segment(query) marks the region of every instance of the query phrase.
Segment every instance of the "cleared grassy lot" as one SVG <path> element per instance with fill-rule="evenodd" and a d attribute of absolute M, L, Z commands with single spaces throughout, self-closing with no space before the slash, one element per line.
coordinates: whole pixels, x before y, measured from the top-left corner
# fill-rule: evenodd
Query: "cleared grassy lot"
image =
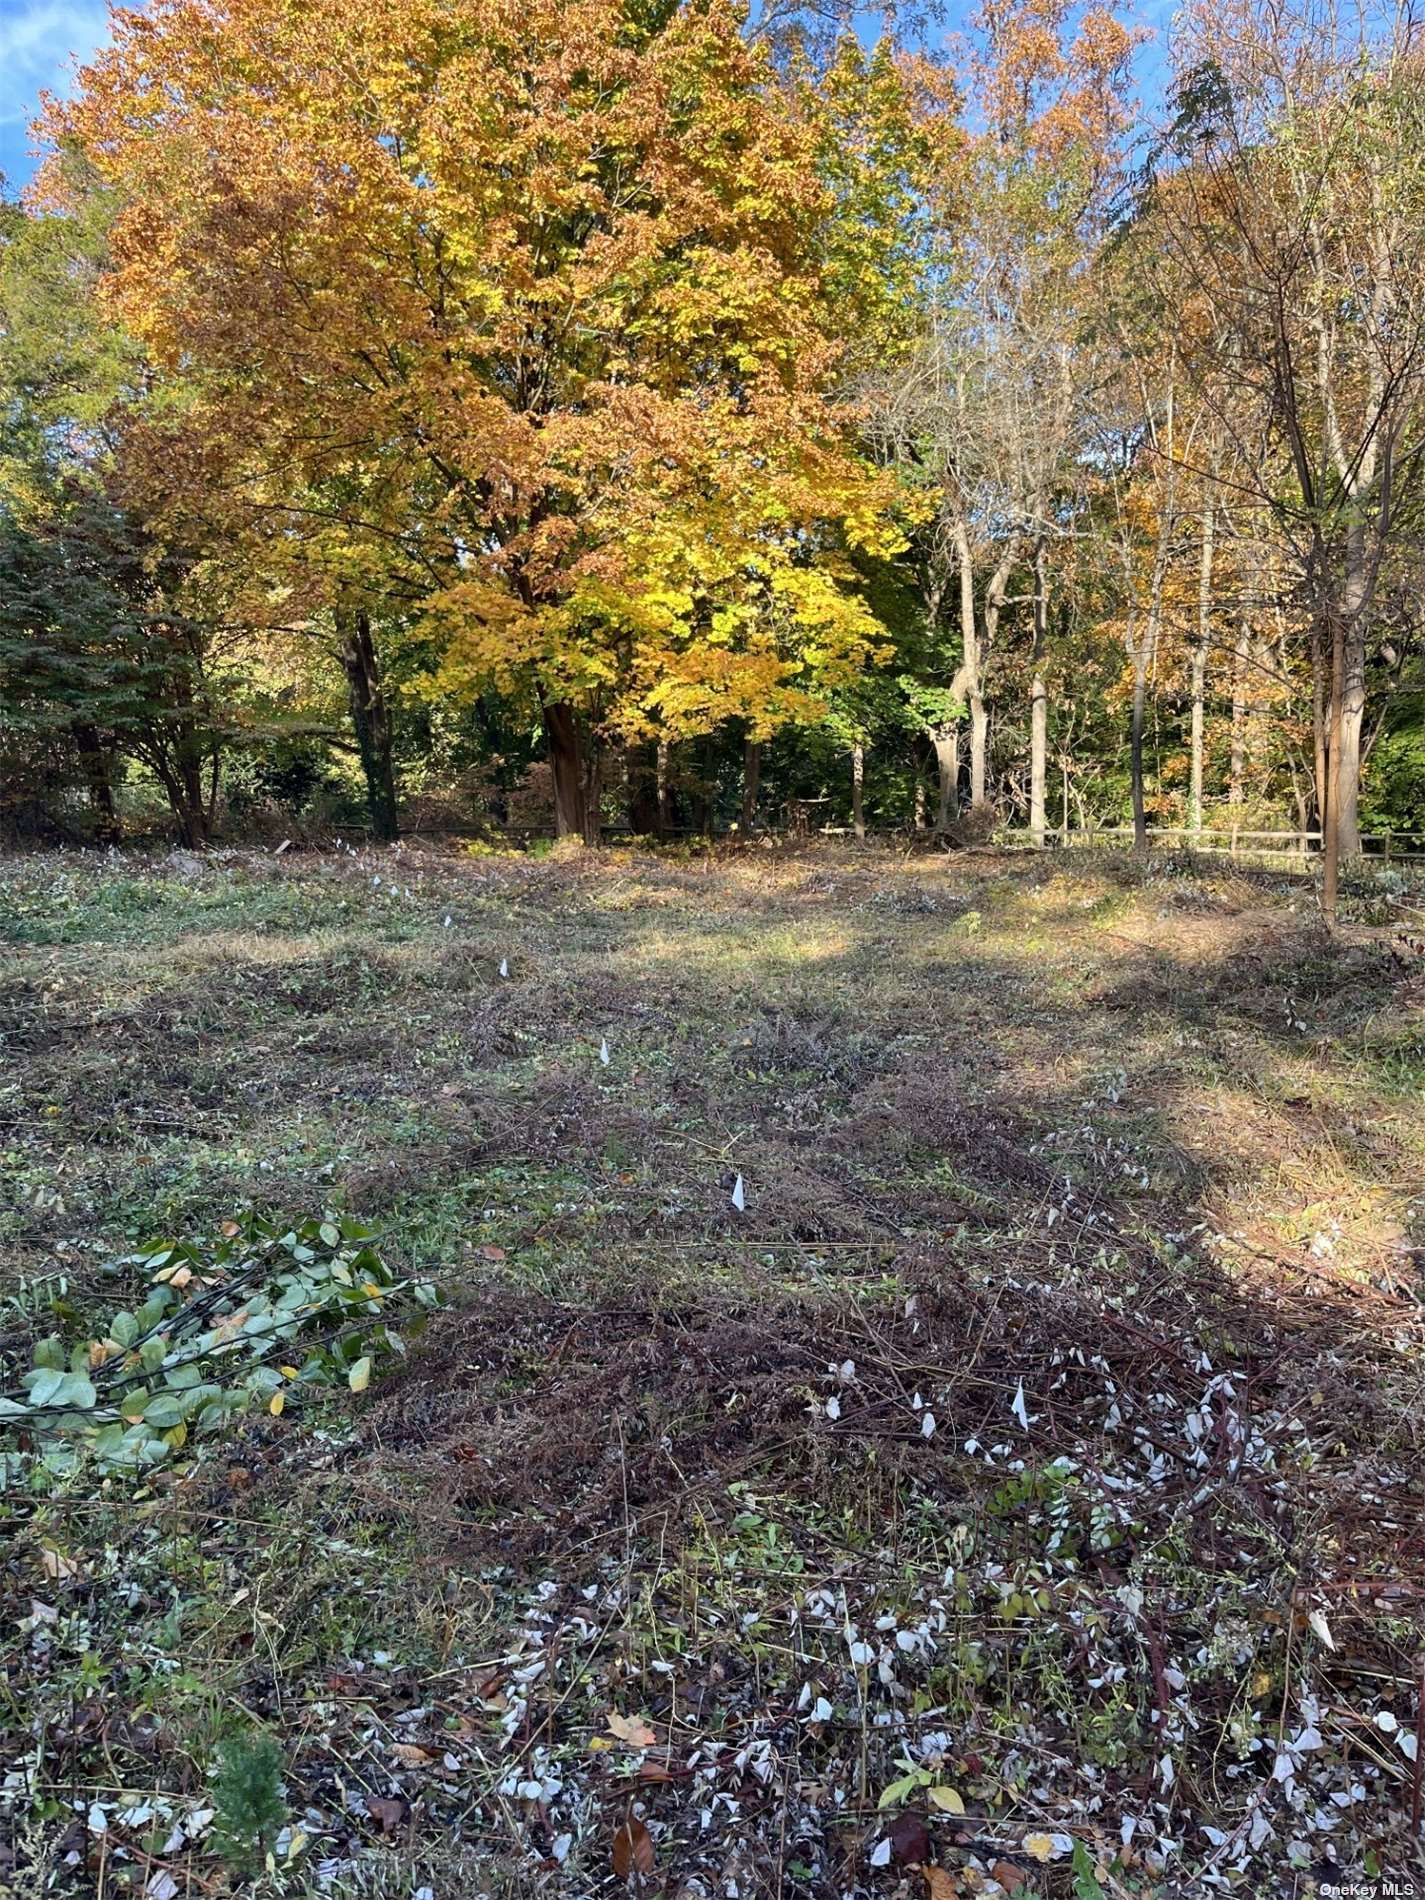
<path fill-rule="evenodd" d="M 289 1222 L 330 1209 L 363 1217 L 395 1270 L 436 1280 L 446 1302 L 368 1389 L 256 1411 L 135 1480 L 79 1475 L 44 1494 L 13 1485 L 6 1505 L 1 1875 L 26 1893 L 513 1895 L 651 1891 L 695 1895 L 1300 1893 L 1351 1873 L 1410 1870 L 1425 1573 L 1421 1264 L 1425 1230 L 1425 985 L 1411 952 L 1363 925 L 1328 944 L 1292 883 L 1159 865 L 818 849 L 700 857 L 472 858 L 412 846 L 381 854 L 154 860 L 36 858 L 4 866 L 1 1341 L 9 1390 L 44 1333 L 81 1341 L 138 1289 L 112 1263 L 155 1236 L 203 1237 L 251 1206 Z M 267 1734 L 279 1811 L 236 1846 L 220 1746 Z"/>

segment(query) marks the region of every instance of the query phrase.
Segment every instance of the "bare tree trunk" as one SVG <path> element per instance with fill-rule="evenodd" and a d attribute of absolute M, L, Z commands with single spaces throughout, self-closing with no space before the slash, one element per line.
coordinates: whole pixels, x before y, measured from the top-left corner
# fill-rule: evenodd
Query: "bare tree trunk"
<path fill-rule="evenodd" d="M 1155 666 L 1161 627 L 1162 592 L 1168 557 L 1171 516 L 1165 509 L 1160 528 L 1158 550 L 1152 577 L 1145 623 L 1133 650 L 1134 680 L 1131 731 L 1131 787 L 1135 852 L 1146 852 L 1148 845 L 1144 775 L 1144 745 L 1148 680 Z"/>
<path fill-rule="evenodd" d="M 1292 779 L 1293 795 L 1297 818 L 1298 847 L 1305 869 L 1309 849 L 1308 834 L 1309 828 L 1309 802 L 1307 794 L 1299 782 L 1294 763 L 1292 769 Z"/>
<path fill-rule="evenodd" d="M 982 694 L 977 686 L 970 703 L 970 740 L 971 758 L 970 781 L 970 801 L 972 810 L 980 809 L 986 804 L 987 794 L 988 711 Z"/>
<path fill-rule="evenodd" d="M 977 649 L 975 678 L 970 699 L 971 729 L 971 810 L 981 809 L 988 802 L 987 785 L 988 763 L 988 711 L 983 688 L 983 665 L 994 648 L 1002 608 L 1017 550 L 1012 543 L 1005 551 L 986 588 L 983 616 L 983 632 Z"/>
<path fill-rule="evenodd" d="M 1134 654 L 1134 684 L 1131 720 L 1130 753 L 1131 791 L 1134 837 L 1133 846 L 1134 852 L 1145 852 L 1148 847 L 1144 785 L 1143 750 L 1146 704 L 1146 690 L 1149 667 L 1147 655 L 1148 635 L 1145 628 Z"/>
<path fill-rule="evenodd" d="M 762 747 L 759 741 L 748 739 L 744 746 L 744 758 L 741 815 L 741 828 L 745 833 L 751 831 L 755 823 L 759 791 Z"/>
<path fill-rule="evenodd" d="M 1163 590 L 1176 522 L 1177 467 L 1175 450 L 1176 384 L 1176 346 L 1173 342 L 1162 434 L 1165 453 L 1164 485 L 1158 503 L 1157 537 L 1146 610 L 1141 628 L 1130 646 L 1134 677 L 1130 741 L 1131 790 L 1135 853 L 1148 850 L 1144 774 L 1144 741 L 1148 680 L 1155 670 L 1161 629 Z M 1160 435 L 1142 370 L 1144 412 L 1155 453 L 1159 452 Z"/>
<path fill-rule="evenodd" d="M 1328 924 L 1334 924 L 1337 914 L 1342 834 L 1340 819 L 1342 780 L 1341 756 L 1345 667 L 1345 637 L 1340 615 L 1333 616 L 1331 638 L 1332 655 L 1328 743 L 1327 801 L 1322 823 L 1324 852 L 1323 893 L 1323 912 Z"/>
<path fill-rule="evenodd" d="M 926 830 L 926 788 L 923 778 L 917 773 L 914 790 L 913 809 L 913 826 L 916 831 Z"/>
<path fill-rule="evenodd" d="M 373 837 L 380 842 L 393 842 L 398 835 L 397 805 L 392 754 L 393 742 L 392 727 L 369 617 L 364 609 L 339 611 L 337 621 L 341 663 L 347 678 L 352 719 L 366 787 L 367 801 Z"/>
<path fill-rule="evenodd" d="M 960 577 L 962 660 L 952 689 L 965 695 L 970 721 L 970 799 L 972 810 L 985 802 L 988 715 L 983 695 L 981 642 L 975 614 L 973 560 L 967 528 L 963 522 L 957 522 L 955 531 Z M 986 617 L 988 622 L 991 611 L 987 595 Z M 993 610 L 997 620 L 998 601 Z"/>
<path fill-rule="evenodd" d="M 546 702 L 543 706 L 543 720 L 554 787 L 556 830 L 558 836 L 585 839 L 587 831 L 586 790 L 580 731 L 575 710 L 566 702 Z"/>
<path fill-rule="evenodd" d="M 1245 782 L 1248 710 L 1246 701 L 1247 677 L 1251 656 L 1251 630 L 1249 622 L 1244 618 L 1240 621 L 1234 649 L 1231 721 L 1231 739 L 1229 789 L 1229 803 L 1235 807 L 1242 806 L 1245 796 Z"/>
<path fill-rule="evenodd" d="M 936 830 L 942 833 L 948 829 L 952 819 L 958 816 L 959 736 L 955 728 L 937 728 L 932 736 L 937 761 L 938 791 Z"/>
<path fill-rule="evenodd" d="M 155 760 L 155 766 L 166 793 L 182 846 L 189 849 L 200 849 L 208 845 L 210 834 L 210 812 L 203 793 L 201 756 L 185 746 L 175 759 Z"/>
<path fill-rule="evenodd" d="M 669 778 L 669 745 L 667 740 L 660 740 L 657 746 L 656 763 L 657 825 L 658 836 L 662 840 L 669 836 L 671 829 L 671 798 Z"/>
<path fill-rule="evenodd" d="M 1327 701 L 1329 689 L 1329 657 L 1323 635 L 1320 614 L 1313 615 L 1311 630 L 1313 771 L 1313 799 L 1316 828 L 1321 831 L 1323 845 L 1325 816 L 1328 800 L 1328 750 Z"/>
<path fill-rule="evenodd" d="M 1335 804 L 1339 854 L 1346 859 L 1360 855 L 1359 800 L 1365 696 L 1365 612 L 1369 586 L 1363 528 L 1352 526 L 1348 536 L 1346 586 L 1344 591 L 1342 671 L 1338 750 L 1333 767 L 1333 778 L 1340 775 Z"/>
<path fill-rule="evenodd" d="M 1047 719 L 1047 694 L 1043 673 L 1048 611 L 1047 550 L 1045 539 L 1041 534 L 1035 547 L 1033 616 L 1034 632 L 1034 670 L 1031 684 L 1030 729 L 1030 800 L 1029 821 L 1031 842 L 1042 847 L 1046 833 Z"/>
<path fill-rule="evenodd" d="M 859 839 L 865 838 L 864 806 L 864 744 L 858 740 L 852 747 L 852 819 L 854 835 Z"/>
<path fill-rule="evenodd" d="M 584 842 L 592 847 L 600 843 L 603 763 L 603 748 L 596 734 L 585 733 L 583 748 L 583 778 Z"/>
<path fill-rule="evenodd" d="M 1215 511 L 1210 499 L 1203 510 L 1198 612 L 1198 636 L 1191 657 L 1191 714 L 1188 828 L 1192 833 L 1201 833 L 1203 826 L 1204 709 L 1206 672 L 1210 640 L 1215 526 Z"/>

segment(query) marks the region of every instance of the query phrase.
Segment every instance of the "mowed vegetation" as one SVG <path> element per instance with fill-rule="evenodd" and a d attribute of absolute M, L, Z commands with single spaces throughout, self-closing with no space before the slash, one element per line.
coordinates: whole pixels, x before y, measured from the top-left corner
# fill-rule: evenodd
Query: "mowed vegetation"
<path fill-rule="evenodd" d="M 359 1217 L 394 1273 L 439 1284 L 433 1316 L 394 1295 L 406 1344 L 359 1391 L 293 1382 L 279 1416 L 258 1405 L 139 1474 L 39 1484 L 17 1470 L 5 1504 L 4 1877 L 53 1894 L 683 1894 L 1290 1894 L 1411 1867 L 1421 1595 L 1421 1248 L 1425 983 L 1407 948 L 1358 917 L 1328 939 L 1302 885 L 1119 857 L 910 854 L 877 847 L 524 857 L 409 846 L 366 853 L 36 856 L 4 867 L 4 1389 L 12 1390 L 42 1335 L 83 1343 L 145 1294 L 125 1256 L 159 1236 L 213 1244 L 243 1215 Z"/>

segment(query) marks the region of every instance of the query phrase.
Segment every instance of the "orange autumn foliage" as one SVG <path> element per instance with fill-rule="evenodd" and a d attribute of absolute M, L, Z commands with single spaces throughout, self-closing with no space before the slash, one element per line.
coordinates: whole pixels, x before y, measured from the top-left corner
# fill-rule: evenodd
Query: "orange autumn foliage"
<path fill-rule="evenodd" d="M 174 511 L 200 506 L 235 535 L 260 537 L 264 564 L 308 603 L 392 599 L 439 641 L 443 685 L 458 692 L 488 686 L 572 706 L 625 737 L 698 732 L 735 713 L 763 732 L 816 708 L 818 691 L 853 675 L 880 640 L 857 586 L 852 557 L 896 547 L 889 483 L 852 453 L 821 285 L 825 227 L 836 209 L 816 166 L 817 128 L 777 84 L 726 0 L 654 8 L 606 0 L 160 0 L 148 11 L 118 13 L 113 44 L 86 71 L 74 103 L 49 106 L 50 131 L 80 146 L 121 199 L 107 296 L 155 364 L 183 374 L 188 399 L 147 433 L 146 480 Z"/>

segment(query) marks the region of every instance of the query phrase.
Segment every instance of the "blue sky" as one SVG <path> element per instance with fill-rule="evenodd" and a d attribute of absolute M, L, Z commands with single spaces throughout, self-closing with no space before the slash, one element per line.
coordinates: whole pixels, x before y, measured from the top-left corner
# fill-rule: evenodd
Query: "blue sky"
<path fill-rule="evenodd" d="M 107 13 L 103 0 L 0 0 L 0 169 L 12 187 L 25 182 L 33 167 L 28 126 L 43 87 L 62 92 L 66 86 L 75 55 L 88 55 L 105 37 Z"/>
<path fill-rule="evenodd" d="M 26 182 L 33 168 L 28 127 L 43 88 L 64 92 L 76 62 L 89 54 L 105 37 L 107 10 L 103 0 L 0 0 L 0 168 L 12 189 Z M 1132 12 L 1139 20 L 1166 28 L 1175 0 L 1132 0 L 1120 10 Z M 1162 39 L 1144 51 L 1139 63 L 1140 83 L 1151 93 L 1160 68 Z M 950 26 L 972 9 L 969 0 L 949 0 L 946 10 Z"/>

